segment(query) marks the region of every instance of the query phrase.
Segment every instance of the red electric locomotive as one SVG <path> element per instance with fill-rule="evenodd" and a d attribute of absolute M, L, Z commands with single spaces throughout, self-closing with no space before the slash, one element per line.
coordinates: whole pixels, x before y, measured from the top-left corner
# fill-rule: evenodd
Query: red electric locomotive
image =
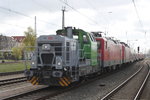
<path fill-rule="evenodd" d="M 118 67 L 119 67 L 123 64 L 127 64 L 143 58 L 144 57 L 139 54 L 135 54 L 131 52 L 131 48 L 125 43 L 124 42 L 120 42 L 117 40 L 115 40 L 111 38 L 106 37 L 102 37 L 100 33 L 94 32 L 92 32 L 94 35 L 98 44 L 98 58 L 99 64 L 102 68 L 103 69 L 108 69 L 106 70 L 115 69 Z"/>
<path fill-rule="evenodd" d="M 102 68 L 110 69 L 111 68 L 115 69 L 115 68 L 120 66 L 122 64 L 123 60 L 122 57 L 123 59 L 124 54 L 122 50 L 122 44 L 116 40 L 114 40 L 111 38 L 100 37 L 96 37 L 96 41 L 98 42 L 98 50 L 99 58 L 98 56 L 100 66 L 102 66 Z"/>

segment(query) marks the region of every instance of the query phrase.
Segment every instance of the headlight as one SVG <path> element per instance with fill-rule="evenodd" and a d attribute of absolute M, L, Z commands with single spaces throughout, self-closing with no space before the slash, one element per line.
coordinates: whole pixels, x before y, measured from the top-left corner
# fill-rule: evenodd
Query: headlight
<path fill-rule="evenodd" d="M 50 50 L 50 44 L 43 44 L 42 46 L 42 50 Z"/>
<path fill-rule="evenodd" d="M 59 62 L 56 64 L 60 66 L 61 64 L 61 62 Z"/>
<path fill-rule="evenodd" d="M 62 61 L 61 57 L 56 56 L 56 69 L 62 69 Z"/>
<path fill-rule="evenodd" d="M 35 61 L 32 61 L 31 64 L 34 65 L 35 65 Z"/>
<path fill-rule="evenodd" d="M 36 64 L 37 66 L 37 64 L 35 60 L 32 60 L 30 64 L 31 64 L 31 68 L 37 68 Z"/>
<path fill-rule="evenodd" d="M 46 45 L 45 44 L 44 49 L 47 49 L 49 47 Z"/>

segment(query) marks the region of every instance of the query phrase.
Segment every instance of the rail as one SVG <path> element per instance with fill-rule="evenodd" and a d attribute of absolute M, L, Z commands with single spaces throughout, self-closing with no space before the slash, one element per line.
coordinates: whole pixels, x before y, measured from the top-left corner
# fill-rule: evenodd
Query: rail
<path fill-rule="evenodd" d="M 111 91 L 106 95 L 102 98 L 100 99 L 103 100 L 108 100 L 108 98 L 109 98 L 114 94 L 121 88 L 126 84 L 133 78 L 141 71 L 144 66 L 143 65 L 140 69 L 131 76 L 118 86 L 114 89 Z"/>
<path fill-rule="evenodd" d="M 4 72 L 0 73 L 0 76 L 12 75 L 16 74 L 20 74 L 24 72 L 25 71 L 16 71 L 14 72 Z"/>
<path fill-rule="evenodd" d="M 144 88 L 144 86 L 145 86 L 147 81 L 150 74 L 150 67 L 147 63 L 148 68 L 149 66 L 149 71 L 144 80 L 137 93 L 134 99 L 134 100 L 138 100 Z"/>
<path fill-rule="evenodd" d="M 0 80 L 0 86 L 10 84 L 21 82 L 28 80 L 26 78 L 26 77 L 20 77 L 16 78 L 8 79 L 4 80 Z"/>

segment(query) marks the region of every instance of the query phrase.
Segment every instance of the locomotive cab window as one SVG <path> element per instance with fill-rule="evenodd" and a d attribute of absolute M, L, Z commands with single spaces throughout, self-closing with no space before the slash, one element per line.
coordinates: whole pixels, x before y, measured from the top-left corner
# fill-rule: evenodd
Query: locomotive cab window
<path fill-rule="evenodd" d="M 83 35 L 83 41 L 84 43 L 88 43 L 88 37 L 85 35 Z"/>
<path fill-rule="evenodd" d="M 89 36 L 92 42 L 93 40 L 94 42 L 94 39 L 90 33 Z"/>
<path fill-rule="evenodd" d="M 91 37 L 92 37 L 94 42 L 96 42 L 95 38 L 91 33 Z"/>
<path fill-rule="evenodd" d="M 99 42 L 97 42 L 97 46 L 99 50 L 101 47 L 101 43 Z"/>
<path fill-rule="evenodd" d="M 107 49 L 107 42 L 106 40 L 105 48 Z"/>

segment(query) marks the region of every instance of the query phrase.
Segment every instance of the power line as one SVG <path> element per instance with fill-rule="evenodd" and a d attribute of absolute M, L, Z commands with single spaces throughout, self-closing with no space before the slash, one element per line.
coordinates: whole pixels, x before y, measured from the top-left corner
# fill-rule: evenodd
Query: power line
<path fill-rule="evenodd" d="M 140 24 L 144 31 L 145 31 L 144 28 L 143 24 L 138 12 L 136 5 L 134 0 L 132 0 L 132 2 L 134 6 L 136 14 L 138 18 Z"/>
<path fill-rule="evenodd" d="M 102 22 L 107 23 L 106 25 L 105 24 L 103 24 L 103 26 L 105 30 L 105 35 L 109 33 L 109 27 L 110 25 L 109 25 L 111 23 L 111 21 L 109 21 L 108 17 L 104 17 L 101 12 L 96 8 L 96 6 L 93 5 L 93 2 L 90 1 L 90 0 L 86 0 L 86 2 L 91 8 L 94 9 L 97 13 L 97 17 L 99 18 L 99 20 L 102 23 Z M 106 14 L 109 14 L 113 12 L 106 12 Z M 100 17 L 98 17 L 99 15 Z M 102 18 L 102 19 L 101 19 Z M 105 25 L 105 26 L 104 26 Z"/>
<path fill-rule="evenodd" d="M 29 16 L 23 13 L 16 11 L 15 11 L 11 9 L 0 6 L 0 9 L 2 9 L 16 14 L 26 17 L 33 19 L 35 18 L 30 16 Z M 52 25 L 53 25 L 61 27 L 59 25 L 52 23 L 50 23 L 40 19 L 38 19 L 39 21 Z"/>
<path fill-rule="evenodd" d="M 44 5 L 34 0 L 31 1 L 42 7 L 43 8 L 47 9 L 48 11 L 52 11 Z"/>
<path fill-rule="evenodd" d="M 7 11 L 12 12 L 16 14 L 21 15 L 25 17 L 31 18 L 33 18 L 29 16 L 19 12 L 15 11 L 11 9 L 0 6 L 0 9 L 6 10 Z"/>
<path fill-rule="evenodd" d="M 42 8 L 46 9 L 51 12 L 53 12 L 48 8 L 44 6 L 46 5 L 43 5 L 34 0 L 31 1 L 37 4 L 37 5 L 42 7 Z M 61 27 L 59 25 L 52 23 L 50 23 L 40 19 L 38 19 L 38 20 L 43 22 L 49 24 L 57 26 Z"/>
<path fill-rule="evenodd" d="M 134 0 L 132 0 L 135 10 L 136 13 L 140 24 L 143 29 L 145 36 L 145 43 L 147 41 L 146 32 L 146 30 L 145 30 L 142 22 L 139 15 L 136 5 Z"/>
<path fill-rule="evenodd" d="M 100 18 L 103 18 L 103 20 L 105 23 L 109 23 L 108 19 L 104 18 L 104 17 L 101 13 L 101 12 L 97 10 L 97 9 L 93 4 L 91 1 L 87 0 L 86 1 L 86 2 L 91 8 L 92 6 L 93 10 L 94 8 L 97 13 L 99 17 L 100 15 Z"/>
<path fill-rule="evenodd" d="M 70 5 L 66 2 L 61 0 L 58 0 L 63 3 L 75 11 L 81 15 L 85 17 L 91 21 L 96 24 L 99 24 L 97 22 L 90 18 L 86 15 L 82 13 Z"/>
<path fill-rule="evenodd" d="M 23 28 L 26 28 L 18 25 L 17 25 L 6 23 L 0 23 L 1 24 L 3 24 L 13 26 L 21 28 L 25 29 Z"/>
<path fill-rule="evenodd" d="M 10 25 L 8 26 L 13 26 L 24 29 L 27 29 L 27 27 L 22 27 L 24 26 L 17 25 L 6 23 L 0 23 L 1 24 Z M 47 31 L 37 30 L 38 32 L 43 33 L 50 33 Z"/>

